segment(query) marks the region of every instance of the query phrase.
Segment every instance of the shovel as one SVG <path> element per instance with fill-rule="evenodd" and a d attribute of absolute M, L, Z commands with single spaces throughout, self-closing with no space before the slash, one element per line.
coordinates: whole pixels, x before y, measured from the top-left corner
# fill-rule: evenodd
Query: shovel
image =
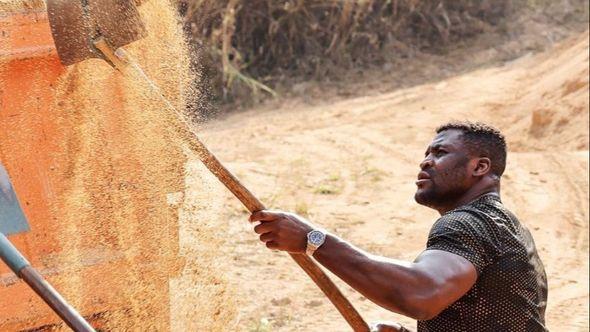
<path fill-rule="evenodd" d="M 172 112 L 176 114 L 180 121 L 175 128 L 181 137 L 192 137 L 188 144 L 191 151 L 198 155 L 203 163 L 244 205 L 251 213 L 265 209 L 264 205 L 206 148 L 185 116 L 166 99 L 159 88 L 147 77 L 143 71 L 126 53 L 121 47 L 144 37 L 146 32 L 135 4 L 129 0 L 47 0 L 48 15 L 57 51 L 63 65 L 70 65 L 91 58 L 103 59 L 125 75 L 128 75 L 147 88 Z M 309 256 L 302 254 L 289 254 L 320 288 L 350 325 L 354 331 L 369 332 L 369 327 L 352 305 L 318 265 Z"/>
<path fill-rule="evenodd" d="M 69 305 L 55 289 L 34 269 L 26 259 L 12 244 L 6 236 L 13 234 L 27 232 L 30 230 L 27 220 L 23 213 L 5 168 L 0 164 L 0 257 L 18 277 L 24 280 L 65 322 L 72 330 L 86 332 L 95 331 L 91 325 L 73 308 Z"/>

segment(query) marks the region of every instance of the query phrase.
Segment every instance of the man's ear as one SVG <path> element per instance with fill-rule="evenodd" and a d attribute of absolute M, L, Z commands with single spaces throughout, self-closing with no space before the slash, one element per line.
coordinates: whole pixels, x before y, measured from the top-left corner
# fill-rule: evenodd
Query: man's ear
<path fill-rule="evenodd" d="M 480 157 L 482 158 L 478 158 L 476 166 L 473 172 L 473 176 L 483 176 L 487 174 L 491 171 L 491 161 L 489 158 L 485 157 Z"/>

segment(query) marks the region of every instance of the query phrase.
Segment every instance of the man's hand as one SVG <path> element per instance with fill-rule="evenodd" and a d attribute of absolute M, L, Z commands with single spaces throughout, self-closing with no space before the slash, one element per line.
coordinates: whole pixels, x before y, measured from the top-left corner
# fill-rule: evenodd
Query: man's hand
<path fill-rule="evenodd" d="M 315 228 L 308 221 L 301 217 L 294 214 L 280 211 L 272 211 L 264 210 L 253 213 L 250 217 L 250 222 L 261 222 L 253 228 L 255 232 L 260 235 L 260 240 L 265 243 L 268 248 L 278 250 L 287 251 L 291 253 L 305 253 L 307 245 L 307 234 Z"/>

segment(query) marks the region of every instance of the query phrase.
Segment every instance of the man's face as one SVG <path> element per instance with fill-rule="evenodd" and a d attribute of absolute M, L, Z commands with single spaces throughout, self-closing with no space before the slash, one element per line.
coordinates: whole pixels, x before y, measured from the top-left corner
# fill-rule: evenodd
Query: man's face
<path fill-rule="evenodd" d="M 473 182 L 469 168 L 470 160 L 469 155 L 461 138 L 462 132 L 459 130 L 445 130 L 438 134 L 428 147 L 425 154 L 425 158 L 420 165 L 421 171 L 416 182 L 417 190 L 414 197 L 417 203 L 436 209 L 450 205 L 461 197 L 471 186 Z"/>

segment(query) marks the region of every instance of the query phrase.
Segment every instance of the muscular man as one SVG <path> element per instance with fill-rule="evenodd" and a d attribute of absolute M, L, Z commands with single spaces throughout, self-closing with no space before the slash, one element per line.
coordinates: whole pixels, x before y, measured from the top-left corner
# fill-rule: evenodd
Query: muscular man
<path fill-rule="evenodd" d="M 425 157 L 420 165 L 415 196 L 416 202 L 438 211 L 441 216 L 432 226 L 425 249 L 412 263 L 372 255 L 357 248 L 337 236 L 327 233 L 297 215 L 278 211 L 262 211 L 252 214 L 250 221 L 260 223 L 253 228 L 268 248 L 296 253 L 309 253 L 321 264 L 376 304 L 392 311 L 418 320 L 417 331 L 478 331 L 546 331 L 544 319 L 547 296 L 547 281 L 543 265 L 538 255 L 531 234 L 502 203 L 500 197 L 500 181 L 506 165 L 506 145 L 503 135 L 496 129 L 484 124 L 467 122 L 445 124 L 437 129 L 435 137 L 426 150 Z M 405 331 L 399 324 L 379 324 L 377 331 Z"/>

